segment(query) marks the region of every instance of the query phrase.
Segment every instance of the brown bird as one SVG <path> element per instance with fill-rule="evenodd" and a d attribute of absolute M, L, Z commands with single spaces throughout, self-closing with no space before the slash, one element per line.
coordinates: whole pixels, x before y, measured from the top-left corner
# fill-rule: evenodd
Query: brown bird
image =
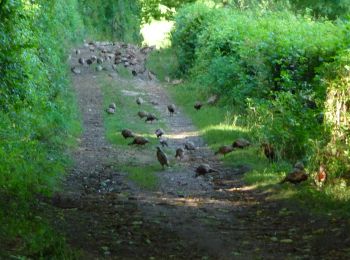
<path fill-rule="evenodd" d="M 232 143 L 232 147 L 237 148 L 238 148 L 242 149 L 251 145 L 251 143 L 247 140 L 243 138 L 240 138 L 236 140 Z"/>
<path fill-rule="evenodd" d="M 268 158 L 269 162 L 272 162 L 276 160 L 276 157 L 274 149 L 272 145 L 267 143 L 264 143 L 260 146 L 263 148 L 265 156 Z"/>
<path fill-rule="evenodd" d="M 114 114 L 115 113 L 115 109 L 114 109 L 110 107 L 109 106 L 106 110 L 107 113 L 110 114 Z"/>
<path fill-rule="evenodd" d="M 178 148 L 177 147 L 176 152 L 175 158 L 179 158 L 180 160 L 184 158 L 184 156 L 185 150 L 182 148 Z"/>
<path fill-rule="evenodd" d="M 150 114 L 148 112 L 144 111 L 140 111 L 139 110 L 138 115 L 141 119 L 148 116 Z"/>
<path fill-rule="evenodd" d="M 308 179 L 308 176 L 305 171 L 304 166 L 301 162 L 297 162 L 299 163 L 296 163 L 292 171 L 289 173 L 287 175 L 280 183 L 281 184 L 288 182 L 295 184 L 305 181 Z"/>
<path fill-rule="evenodd" d="M 207 164 L 203 164 L 199 165 L 196 169 L 196 173 L 195 177 L 196 177 L 207 174 L 208 173 L 214 172 L 218 172 L 218 171 L 213 169 Z"/>
<path fill-rule="evenodd" d="M 136 137 L 135 136 L 132 132 L 131 130 L 127 129 L 123 129 L 121 133 L 122 135 L 125 139 L 130 138 Z"/>
<path fill-rule="evenodd" d="M 167 139 L 163 138 L 160 138 L 159 141 L 162 146 L 163 147 L 167 146 L 168 148 L 168 144 Z"/>
<path fill-rule="evenodd" d="M 109 108 L 113 108 L 112 109 L 116 110 L 116 108 L 117 108 L 115 103 L 111 103 L 109 106 Z"/>
<path fill-rule="evenodd" d="M 176 108 L 174 104 L 170 104 L 172 105 L 168 105 L 167 107 L 170 114 L 171 117 L 175 112 Z"/>
<path fill-rule="evenodd" d="M 145 122 L 149 122 L 150 120 L 151 124 L 154 120 L 158 120 L 158 118 L 153 114 L 148 114 L 146 119 Z"/>
<path fill-rule="evenodd" d="M 85 63 L 85 59 L 81 57 L 78 59 L 78 62 L 82 65 L 86 64 Z"/>
<path fill-rule="evenodd" d="M 156 130 L 155 133 L 158 139 L 160 137 L 164 134 L 164 131 L 160 128 Z"/>
<path fill-rule="evenodd" d="M 165 165 L 169 167 L 169 163 L 167 155 L 163 152 L 161 148 L 158 145 L 157 150 L 157 156 L 158 160 L 164 169 L 164 167 Z"/>
<path fill-rule="evenodd" d="M 139 96 L 136 100 L 136 102 L 139 106 L 140 105 L 145 102 L 144 101 L 141 97 L 140 97 Z"/>
<path fill-rule="evenodd" d="M 140 145 L 144 145 L 150 142 L 149 141 L 149 140 L 145 138 L 140 136 L 136 136 L 136 138 L 135 136 L 133 142 L 132 142 L 127 145 L 135 145 L 133 144 Z"/>
<path fill-rule="evenodd" d="M 71 70 L 74 74 L 81 74 L 81 70 L 80 69 L 76 67 L 72 67 Z"/>
<path fill-rule="evenodd" d="M 193 142 L 189 141 L 187 141 L 184 145 L 185 149 L 190 151 L 191 150 L 196 150 L 196 148 Z"/>
<path fill-rule="evenodd" d="M 325 182 L 327 178 L 327 174 L 325 168 L 325 166 L 324 165 L 320 165 L 319 169 L 315 176 L 315 182 L 317 186 L 322 187 Z"/>
<path fill-rule="evenodd" d="M 223 146 L 219 147 L 219 148 L 215 153 L 215 155 L 220 154 L 224 155 L 224 156 L 229 153 L 233 151 L 234 149 L 233 147 L 229 145 L 227 145 Z"/>
<path fill-rule="evenodd" d="M 194 105 L 194 107 L 197 111 L 200 110 L 203 105 L 201 102 L 197 101 Z"/>

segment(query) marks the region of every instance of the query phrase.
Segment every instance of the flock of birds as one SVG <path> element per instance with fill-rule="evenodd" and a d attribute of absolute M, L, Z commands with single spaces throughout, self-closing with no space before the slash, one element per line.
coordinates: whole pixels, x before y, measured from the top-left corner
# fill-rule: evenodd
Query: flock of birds
<path fill-rule="evenodd" d="M 75 53 L 78 58 L 78 63 L 82 66 L 96 64 L 96 71 L 104 70 L 103 63 L 108 62 L 112 62 L 112 69 L 116 70 L 118 64 L 122 64 L 126 67 L 130 68 L 134 76 L 147 72 L 144 65 L 145 56 L 155 48 L 153 47 L 145 47 L 138 49 L 131 45 L 125 44 L 89 42 L 84 44 L 84 47 L 88 49 L 91 53 L 95 53 L 86 58 L 82 57 L 79 49 L 75 49 Z M 287 182 L 297 184 L 307 180 L 308 176 L 302 163 L 298 162 L 294 166 L 293 170 L 287 174 L 280 184 Z M 239 138 L 230 145 L 224 145 L 218 148 L 214 155 L 221 154 L 225 156 L 237 149 L 243 149 L 252 145 L 249 141 L 243 138 Z M 141 146 L 150 143 L 148 139 L 144 137 L 135 135 L 130 129 L 123 129 L 121 133 L 124 138 L 133 138 L 133 141 L 128 145 L 137 145 Z M 273 145 L 269 143 L 262 143 L 261 147 L 269 162 L 275 162 L 277 158 Z M 193 142 L 187 141 L 183 146 L 176 149 L 175 158 L 182 160 L 185 155 L 185 150 L 190 151 L 197 150 Z M 323 185 L 327 178 L 325 167 L 321 165 L 318 171 L 315 175 L 314 181 L 319 186 Z M 200 110 L 205 105 L 214 105 L 218 100 L 218 96 L 213 94 L 206 102 L 196 101 L 193 106 L 195 110 Z M 157 148 L 157 158 L 162 167 L 169 166 L 169 158 L 159 145 Z M 146 122 L 153 122 L 159 119 L 155 114 L 144 111 L 138 111 L 138 116 Z M 196 169 L 196 177 L 202 175 L 213 172 L 219 172 L 213 169 L 207 164 L 201 164 Z M 163 138 L 164 130 L 160 128 L 155 131 L 156 136 L 159 140 L 159 142 L 162 147 L 168 146 L 167 139 Z M 117 107 L 115 103 L 111 103 L 105 111 L 109 114 L 114 114 Z M 176 107 L 173 103 L 167 106 L 170 117 L 176 113 Z M 70 69 L 75 74 L 81 74 L 80 67 L 75 66 Z M 135 101 L 140 107 L 145 101 L 139 96 Z M 183 80 L 175 80 L 171 84 L 179 84 Z M 166 80 L 170 83 L 170 79 Z M 148 71 L 147 75 L 150 76 Z"/>
<path fill-rule="evenodd" d="M 162 128 L 157 128 L 154 133 L 159 141 L 161 147 L 157 146 L 156 156 L 163 169 L 170 166 L 168 155 L 164 152 L 162 148 L 169 146 L 167 140 L 162 136 L 166 134 Z M 133 140 L 127 145 L 134 145 L 141 146 L 145 145 L 150 142 L 148 139 L 142 136 L 136 135 L 132 130 L 128 129 L 122 129 L 121 134 L 125 139 L 132 138 Z M 197 149 L 194 143 L 190 141 L 186 141 L 183 145 L 183 147 L 178 147 L 175 152 L 175 158 L 181 160 L 185 157 L 186 151 L 193 151 Z M 211 165 L 203 163 L 198 166 L 195 171 L 196 171 L 195 177 L 206 174 L 212 172 L 219 172 L 209 166 Z M 154 123 L 152 122 L 156 120 L 160 120 L 154 114 L 144 111 L 140 111 L 137 113 L 140 119 L 145 119 L 145 123 L 146 122 Z M 166 107 L 171 118 L 176 112 L 176 107 L 173 103 Z M 113 102 L 105 111 L 110 114 L 114 114 L 116 106 Z M 136 98 L 136 103 L 140 106 L 145 102 L 141 97 Z M 219 149 L 218 153 L 224 154 L 224 155 L 228 153 L 228 151 L 224 149 Z M 238 140 L 238 145 L 244 146 L 241 139 L 241 141 Z M 210 98 L 208 105 L 212 102 L 213 98 Z M 198 110 L 196 107 L 197 102 L 194 107 Z"/>

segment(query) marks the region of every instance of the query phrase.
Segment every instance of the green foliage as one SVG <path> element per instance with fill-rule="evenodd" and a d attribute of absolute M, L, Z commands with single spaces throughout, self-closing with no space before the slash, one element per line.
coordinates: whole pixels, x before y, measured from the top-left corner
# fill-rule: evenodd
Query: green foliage
<path fill-rule="evenodd" d="M 38 257 L 43 256 L 52 257 L 60 255 L 63 247 L 58 245 L 64 242 L 59 236 L 54 237 L 49 227 L 42 221 L 38 221 L 34 218 L 35 206 L 37 202 L 34 198 L 39 193 L 49 194 L 57 184 L 59 177 L 63 173 L 69 161 L 65 155 L 65 151 L 68 146 L 74 143 L 74 138 L 80 131 L 79 122 L 76 114 L 75 99 L 69 88 L 68 69 L 65 64 L 67 55 L 66 50 L 69 44 L 81 39 L 81 35 L 77 30 L 81 25 L 79 16 L 76 9 L 76 2 L 72 0 L 48 3 L 44 1 L 29 2 L 25 1 L 2 1 L 0 7 L 0 73 L 2 77 L 0 83 L 0 143 L 0 199 L 7 202 L 0 206 L 0 212 L 6 212 L 6 216 L 0 216 L 0 241 L 6 240 L 5 246 L 0 251 L 5 252 L 9 250 L 15 255 L 17 250 L 20 255 Z M 46 251 L 48 247 L 52 249 Z"/>
<path fill-rule="evenodd" d="M 89 36 L 92 37 L 105 40 L 106 39 L 116 40 L 134 43 L 140 43 L 142 39 L 140 34 L 141 12 L 141 6 L 138 0 L 117 0 L 113 1 L 97 0 L 78 0 L 79 4 L 79 9 L 84 22 L 85 28 Z"/>
<path fill-rule="evenodd" d="M 287 11 L 277 12 L 238 11 L 230 9 L 211 9 L 203 5 L 195 4 L 181 9 L 178 14 L 172 40 L 173 46 L 177 52 L 181 72 L 189 71 L 197 84 L 203 87 L 203 91 L 219 94 L 226 102 L 235 106 L 237 111 L 247 115 L 248 123 L 253 131 L 256 140 L 270 142 L 275 145 L 280 157 L 293 161 L 310 156 L 314 142 L 323 137 L 325 128 L 320 121 L 326 96 L 325 87 L 320 83 L 322 78 L 321 71 L 323 64 L 332 62 L 334 55 L 347 44 L 347 34 L 342 25 L 323 21 L 313 21 L 307 18 L 296 16 Z"/>
<path fill-rule="evenodd" d="M 210 8 L 203 4 L 195 4 L 193 5 L 189 5 L 181 9 L 180 10 L 175 19 L 176 25 L 171 38 L 173 47 L 175 48 L 178 59 L 179 68 L 180 72 L 184 73 L 188 71 L 194 64 L 195 52 L 198 46 L 198 37 L 205 28 L 208 22 L 205 18 L 209 17 L 215 13 Z"/>

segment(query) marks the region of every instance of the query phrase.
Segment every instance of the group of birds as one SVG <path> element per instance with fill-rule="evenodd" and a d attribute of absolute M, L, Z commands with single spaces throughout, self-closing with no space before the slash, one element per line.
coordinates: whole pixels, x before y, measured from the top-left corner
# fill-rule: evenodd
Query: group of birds
<path fill-rule="evenodd" d="M 128 129 L 122 129 L 121 134 L 125 139 L 132 138 L 132 142 L 128 143 L 128 145 L 133 145 L 142 146 L 151 142 L 148 139 L 142 136 L 135 134 L 132 130 Z M 175 152 L 175 159 L 182 160 L 185 156 L 186 150 L 190 152 L 196 150 L 197 148 L 194 143 L 190 141 L 186 141 L 183 145 L 183 147 L 178 147 Z M 160 146 L 157 146 L 156 156 L 159 162 L 163 169 L 170 166 L 168 156 L 163 150 Z M 212 168 L 207 164 L 202 163 L 195 169 L 196 173 L 195 177 L 201 176 L 211 172 L 219 172 Z M 162 128 L 157 128 L 154 133 L 159 141 L 160 145 L 164 148 L 164 147 L 168 147 L 168 141 L 162 136 L 166 134 Z M 153 114 L 144 111 L 140 111 L 136 114 L 142 119 L 146 117 L 145 122 L 152 122 L 159 119 Z M 176 106 L 173 104 L 171 104 L 166 107 L 171 118 L 176 112 Z M 238 140 L 231 146 L 241 148 L 246 145 L 247 140 L 241 139 L 243 140 Z M 113 102 L 105 111 L 110 114 L 114 113 L 116 108 Z M 136 100 L 136 104 L 140 106 L 145 102 L 140 96 Z"/>
<path fill-rule="evenodd" d="M 298 184 L 307 180 L 308 179 L 308 175 L 305 170 L 304 166 L 302 162 L 297 162 L 294 166 L 293 170 L 287 174 L 283 180 L 279 183 L 282 184 L 288 182 L 295 184 Z M 314 177 L 314 181 L 317 186 L 322 187 L 326 181 L 327 177 L 325 166 L 321 164 L 318 171 L 315 173 Z"/>
<path fill-rule="evenodd" d="M 144 76 L 151 80 L 155 79 L 154 74 L 147 69 L 145 65 L 145 61 L 149 53 L 155 49 L 155 46 L 147 46 L 140 48 L 131 44 L 112 42 L 85 42 L 84 49 L 76 49 L 74 52 L 78 60 L 78 64 L 70 69 L 75 74 L 81 74 L 81 68 L 85 66 L 89 67 L 95 63 L 94 69 L 98 72 L 104 70 L 108 70 L 109 66 L 113 71 L 117 71 L 118 65 L 122 65 L 130 70 L 133 76 Z M 82 54 L 82 50 L 84 50 L 83 56 Z"/>

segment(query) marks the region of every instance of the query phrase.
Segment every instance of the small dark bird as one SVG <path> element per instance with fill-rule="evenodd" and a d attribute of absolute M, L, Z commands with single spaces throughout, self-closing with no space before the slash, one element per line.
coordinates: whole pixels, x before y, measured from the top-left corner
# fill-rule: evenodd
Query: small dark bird
<path fill-rule="evenodd" d="M 99 57 L 96 59 L 96 60 L 98 64 L 102 64 L 103 63 L 103 59 Z"/>
<path fill-rule="evenodd" d="M 79 55 L 80 54 L 80 50 L 78 49 L 75 50 L 76 55 Z"/>
<path fill-rule="evenodd" d="M 140 136 L 136 136 L 136 138 L 135 136 L 133 142 L 132 142 L 127 145 L 135 145 L 133 144 L 140 145 L 144 145 L 150 142 L 149 141 L 149 140 L 145 138 Z"/>
<path fill-rule="evenodd" d="M 305 171 L 304 166 L 301 162 L 297 162 L 299 163 L 296 163 L 292 171 L 289 173 L 287 175 L 280 183 L 281 184 L 288 182 L 295 184 L 305 181 L 308 179 L 308 176 Z"/>
<path fill-rule="evenodd" d="M 154 120 L 158 120 L 158 118 L 153 114 L 148 114 L 146 119 L 145 122 L 149 122 L 150 120 L 151 124 Z"/>
<path fill-rule="evenodd" d="M 194 107 L 197 111 L 201 109 L 203 105 L 201 102 L 197 101 L 194 105 Z"/>
<path fill-rule="evenodd" d="M 237 148 L 243 149 L 244 148 L 250 146 L 251 143 L 247 140 L 243 138 L 238 138 L 240 139 L 235 140 L 232 145 L 232 147 Z"/>
<path fill-rule="evenodd" d="M 112 109 L 116 110 L 116 108 L 117 108 L 115 103 L 111 103 L 109 106 L 109 108 L 113 108 Z"/>
<path fill-rule="evenodd" d="M 167 146 L 168 148 L 168 144 L 167 139 L 163 138 L 160 138 L 159 141 L 162 146 L 163 147 Z"/>
<path fill-rule="evenodd" d="M 160 137 L 164 134 L 164 131 L 160 128 L 156 130 L 155 133 L 158 139 Z"/>
<path fill-rule="evenodd" d="M 193 142 L 189 141 L 187 141 L 184 145 L 185 149 L 190 151 L 191 150 L 196 150 L 196 148 Z"/>
<path fill-rule="evenodd" d="M 81 57 L 78 59 L 78 62 L 82 65 L 86 64 L 85 63 L 85 59 Z"/>
<path fill-rule="evenodd" d="M 175 158 L 179 158 L 180 160 L 184 158 L 184 156 L 185 150 L 182 148 L 178 148 L 177 147 L 176 152 Z"/>
<path fill-rule="evenodd" d="M 86 62 L 88 65 L 94 64 L 93 63 L 92 59 L 87 59 Z"/>
<path fill-rule="evenodd" d="M 132 74 L 133 76 L 137 76 L 137 72 L 134 70 L 132 70 Z"/>
<path fill-rule="evenodd" d="M 218 172 L 218 171 L 213 169 L 207 164 L 203 164 L 199 165 L 196 169 L 196 173 L 195 177 L 196 177 L 207 174 L 208 173 L 214 172 Z"/>
<path fill-rule="evenodd" d="M 106 109 L 106 112 L 109 114 L 114 114 L 115 113 L 115 109 L 114 109 L 110 107 Z"/>
<path fill-rule="evenodd" d="M 172 105 L 168 105 L 167 107 L 170 114 L 171 117 L 175 112 L 176 107 L 175 106 L 174 104 L 170 104 Z"/>
<path fill-rule="evenodd" d="M 319 169 L 315 176 L 315 182 L 317 186 L 322 187 L 325 182 L 327 178 L 327 175 L 326 170 L 324 165 L 320 165 Z"/>
<path fill-rule="evenodd" d="M 161 148 L 158 145 L 157 150 L 157 156 L 158 160 L 162 166 L 164 170 L 164 167 L 165 165 L 169 167 L 169 163 L 167 155 L 163 152 Z"/>
<path fill-rule="evenodd" d="M 272 162 L 276 160 L 276 157 L 274 149 L 272 145 L 267 143 L 264 143 L 260 146 L 263 148 L 265 156 L 268 158 L 269 162 Z"/>
<path fill-rule="evenodd" d="M 141 97 L 140 97 L 139 96 L 136 100 L 136 102 L 139 106 L 140 105 L 145 102 L 144 101 Z"/>
<path fill-rule="evenodd" d="M 148 112 L 144 111 L 140 111 L 139 110 L 138 115 L 141 119 L 148 116 L 150 114 Z"/>
<path fill-rule="evenodd" d="M 224 155 L 224 156 L 229 153 L 233 151 L 234 149 L 233 147 L 229 145 L 227 145 L 223 146 L 219 147 L 219 148 L 215 153 L 215 155 L 220 154 Z"/>
<path fill-rule="evenodd" d="M 132 132 L 131 130 L 127 129 L 123 129 L 121 133 L 122 135 L 125 139 L 130 138 L 134 138 L 135 136 Z"/>

